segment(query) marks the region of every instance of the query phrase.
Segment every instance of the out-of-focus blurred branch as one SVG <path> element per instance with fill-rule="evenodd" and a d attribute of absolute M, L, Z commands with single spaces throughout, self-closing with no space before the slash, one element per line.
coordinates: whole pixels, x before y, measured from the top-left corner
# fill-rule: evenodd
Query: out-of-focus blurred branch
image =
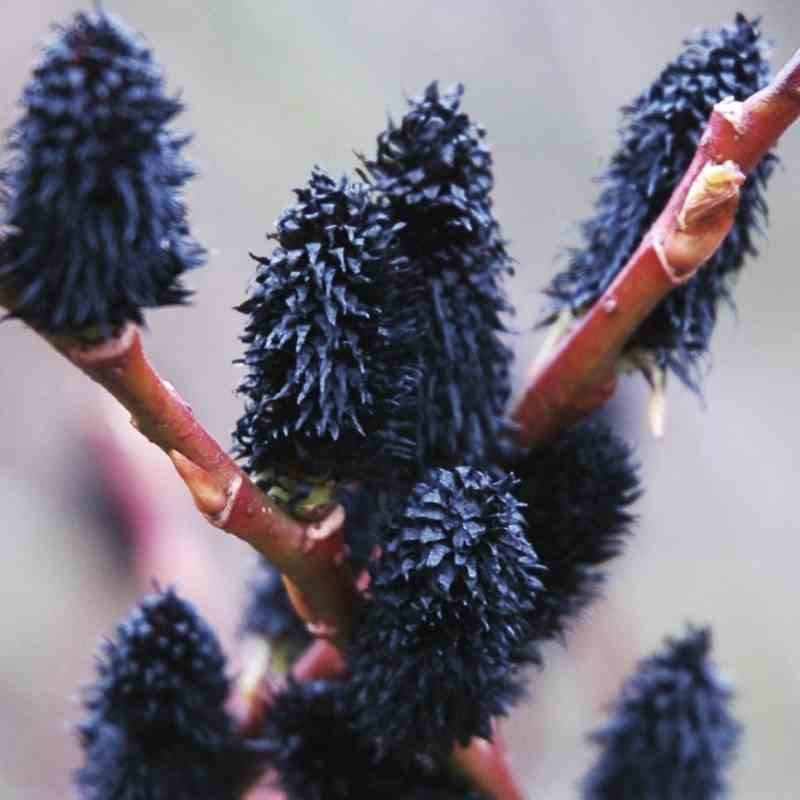
<path fill-rule="evenodd" d="M 606 403 L 615 390 L 618 359 L 629 339 L 652 310 L 670 291 L 691 279 L 719 247 L 734 223 L 741 183 L 800 114 L 800 50 L 769 85 L 743 102 L 726 100 L 715 107 L 691 165 L 663 211 L 622 271 L 566 338 L 547 358 L 538 361 L 523 395 L 513 413 L 522 443 L 532 447 Z"/>

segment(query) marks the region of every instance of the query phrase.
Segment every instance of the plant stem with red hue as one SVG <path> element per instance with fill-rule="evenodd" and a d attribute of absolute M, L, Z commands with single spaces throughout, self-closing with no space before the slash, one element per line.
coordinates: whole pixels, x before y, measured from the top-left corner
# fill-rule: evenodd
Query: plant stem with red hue
<path fill-rule="evenodd" d="M 523 443 L 532 447 L 606 402 L 615 389 L 617 360 L 629 338 L 661 299 L 692 276 L 718 248 L 733 225 L 741 182 L 800 114 L 800 50 L 770 85 L 744 102 L 726 101 L 716 106 L 693 161 L 661 215 L 620 274 L 553 355 L 537 370 L 513 414 Z M 63 355 L 108 390 L 132 413 L 133 421 L 141 432 L 169 454 L 203 514 L 215 525 L 251 543 L 285 575 L 293 602 L 315 632 L 340 646 L 346 642 L 354 594 L 353 581 L 345 565 L 342 531 L 345 516 L 339 507 L 322 522 L 309 525 L 292 519 L 262 493 L 204 429 L 175 390 L 158 376 L 143 352 L 139 330 L 129 325 L 114 340 L 89 347 L 70 337 L 46 336 Z M 521 800 L 525 797 L 515 782 L 498 732 L 493 743 L 478 739 L 454 752 L 454 762 L 481 790 L 497 800 Z M 301 661 L 305 678 L 338 675 L 345 666 L 321 645 L 314 645 Z M 0 304 L 13 308 L 13 297 L 0 288 Z"/>
<path fill-rule="evenodd" d="M 131 422 L 141 433 L 167 453 L 190 492 L 198 508 L 212 524 L 248 542 L 284 574 L 298 612 L 315 635 L 326 637 L 340 647 L 346 641 L 355 591 L 352 578 L 344 559 L 343 512 L 338 506 L 323 521 L 304 523 L 292 518 L 255 486 L 230 456 L 203 427 L 172 385 L 160 377 L 145 354 L 139 329 L 129 323 L 115 337 L 99 343 L 87 344 L 72 336 L 42 334 L 58 351 L 93 380 L 108 390 L 132 415 Z M 0 301 L 13 309 L 13 300 L 8 293 L 0 296 Z"/>
<path fill-rule="evenodd" d="M 511 768 L 507 747 L 497 721 L 495 721 L 493 727 L 492 742 L 474 737 L 467 748 L 456 746 L 452 759 L 456 767 L 485 795 L 496 800 L 525 800 L 525 795 L 517 784 Z"/>
<path fill-rule="evenodd" d="M 242 680 L 235 686 L 229 702 L 229 709 L 236 719 L 239 732 L 243 737 L 257 736 L 266 721 L 276 695 L 284 686 L 284 679 L 271 674 L 269 664 L 257 664 L 257 686 L 243 685 Z M 315 639 L 296 661 L 291 670 L 291 680 L 301 683 L 317 680 L 329 680 L 341 677 L 346 672 L 346 664 L 341 652 L 329 642 L 322 639 Z M 248 664 L 243 665 L 243 674 L 247 674 Z M 247 648 L 243 648 L 247 659 Z"/>
<path fill-rule="evenodd" d="M 629 339 L 654 308 L 670 291 L 691 279 L 698 269 L 714 254 L 733 225 L 738 203 L 738 190 L 745 177 L 776 143 L 782 134 L 800 115 L 800 54 L 799 50 L 772 83 L 745 101 L 725 100 L 716 106 L 690 166 L 663 211 L 621 272 L 546 362 L 534 372 L 512 416 L 518 426 L 520 442 L 533 447 L 603 405 L 615 391 L 617 361 Z"/>

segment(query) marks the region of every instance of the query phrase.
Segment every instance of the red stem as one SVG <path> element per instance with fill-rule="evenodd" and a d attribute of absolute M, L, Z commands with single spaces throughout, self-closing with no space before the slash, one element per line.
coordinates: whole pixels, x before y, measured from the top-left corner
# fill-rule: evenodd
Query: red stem
<path fill-rule="evenodd" d="M 453 755 L 453 761 L 460 770 L 483 794 L 496 800 L 525 800 L 525 794 L 517 784 L 512 771 L 504 738 L 496 721 L 491 742 L 476 738 L 472 740 L 467 748 L 457 746 Z"/>
<path fill-rule="evenodd" d="M 652 310 L 669 292 L 691 278 L 719 247 L 733 224 L 738 200 L 738 191 L 709 200 L 709 167 L 731 163 L 731 169 L 747 175 L 776 143 L 782 134 L 800 116 L 800 50 L 768 87 L 742 103 L 730 100 L 716 105 L 691 165 L 667 205 L 625 267 L 561 345 L 533 375 L 512 415 L 519 427 L 519 438 L 527 447 L 542 442 L 605 403 L 614 391 L 617 360 L 629 339 Z"/>
<path fill-rule="evenodd" d="M 628 339 L 661 299 L 686 280 L 716 251 L 732 225 L 738 199 L 739 171 L 747 175 L 800 113 L 800 50 L 771 85 L 743 103 L 729 101 L 716 106 L 692 164 L 665 209 L 621 273 L 557 351 L 534 375 L 512 416 L 520 427 L 520 439 L 529 446 L 541 441 L 605 402 L 614 391 L 616 362 Z M 128 407 L 139 430 L 169 454 L 203 514 L 214 524 L 252 544 L 286 575 L 291 595 L 305 619 L 339 646 L 346 642 L 354 592 L 351 576 L 343 563 L 342 510 L 312 526 L 293 520 L 253 485 L 237 465 L 199 423 L 173 388 L 159 377 L 143 352 L 139 331 L 130 325 L 115 340 L 88 348 L 67 337 L 46 337 L 58 350 Z M 478 787 L 497 800 L 522 800 L 524 795 L 514 781 L 499 734 L 493 744 L 476 739 L 466 748 L 457 748 L 453 759 Z M 343 667 L 324 646 L 316 646 L 301 660 L 306 677 L 337 674 Z M 732 162 L 725 195 L 715 196 L 708 166 Z M 13 308 L 13 297 L 0 288 L 0 304 Z"/>
<path fill-rule="evenodd" d="M 71 336 L 42 334 L 58 351 L 96 382 L 108 390 L 132 414 L 132 424 L 145 436 L 168 454 L 191 493 L 198 508 L 211 523 L 251 544 L 284 574 L 299 613 L 316 635 L 324 636 L 340 647 L 346 642 L 355 592 L 352 578 L 344 558 L 343 512 L 338 506 L 322 521 L 306 523 L 293 519 L 256 487 L 230 456 L 203 427 L 172 385 L 160 377 L 145 354 L 139 329 L 129 323 L 116 337 L 97 344 L 88 345 Z M 7 293 L 0 296 L 0 302 L 13 308 L 13 302 Z"/>

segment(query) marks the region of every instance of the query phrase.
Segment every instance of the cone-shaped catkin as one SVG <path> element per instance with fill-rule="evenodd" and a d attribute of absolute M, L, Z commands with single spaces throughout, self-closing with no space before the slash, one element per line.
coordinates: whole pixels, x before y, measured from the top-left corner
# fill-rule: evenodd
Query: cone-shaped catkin
<path fill-rule="evenodd" d="M 500 282 L 512 265 L 492 209 L 492 157 L 484 141 L 485 132 L 460 109 L 463 88 L 459 85 L 445 92 L 432 82 L 421 97 L 409 101 L 410 109 L 398 125 L 392 124 L 378 137 L 376 159 L 364 163 L 391 219 L 404 224 L 398 235 L 401 248 L 426 291 L 414 311 L 426 336 L 419 346 L 424 369 L 421 387 L 424 405 L 420 433 L 428 465 L 480 464 L 496 447 L 510 390 L 511 352 L 502 340 L 502 315 L 511 309 Z"/>
<path fill-rule="evenodd" d="M 382 557 L 373 567 L 372 602 L 367 605 L 355 631 L 350 656 L 349 702 L 357 729 L 387 753 L 416 753 L 445 756 L 456 742 L 466 744 L 472 736 L 491 736 L 491 718 L 506 713 L 521 691 L 520 666 L 538 661 L 538 653 L 530 645 L 534 614 L 541 587 L 539 562 L 525 535 L 525 520 L 513 493 L 513 477 L 494 478 L 476 468 L 462 467 L 453 470 L 433 469 L 414 487 L 403 511 L 382 535 Z"/>
<path fill-rule="evenodd" d="M 287 594 L 280 572 L 264 559 L 260 557 L 255 574 L 249 583 L 247 600 L 240 629 L 242 635 L 262 637 L 267 640 L 274 646 L 284 648 L 290 657 L 296 654 L 312 641 L 304 623 L 295 612 Z"/>
<path fill-rule="evenodd" d="M 87 691 L 85 702 L 87 716 L 78 729 L 86 761 L 75 776 L 80 800 L 197 800 L 200 796 L 209 800 L 238 800 L 246 785 L 252 781 L 257 760 L 240 744 L 224 706 L 230 685 L 225 675 L 225 659 L 215 634 L 191 606 L 170 590 L 147 597 L 103 647 L 96 681 Z"/>
<path fill-rule="evenodd" d="M 601 181 L 602 190 L 593 217 L 582 224 L 583 245 L 570 252 L 567 269 L 555 277 L 547 291 L 552 301 L 548 313 L 553 317 L 564 308 L 579 313 L 598 298 L 621 270 L 661 211 L 688 167 L 715 104 L 730 96 L 742 101 L 767 84 L 769 69 L 766 50 L 757 21 L 751 22 L 739 14 L 733 24 L 715 32 L 704 32 L 686 43 L 686 49 L 666 67 L 654 84 L 623 111 L 620 145 Z M 762 160 L 744 184 L 733 229 L 718 251 L 690 282 L 670 293 L 654 310 L 628 345 L 654 355 L 657 364 L 674 372 L 688 385 L 697 388 L 699 360 L 708 350 L 720 300 L 730 300 L 731 279 L 742 266 L 746 256 L 755 253 L 753 238 L 766 214 L 764 188 L 776 162 L 771 155 Z"/>
<path fill-rule="evenodd" d="M 276 247 L 270 257 L 257 259 L 259 266 L 248 298 L 239 309 L 249 316 L 243 337 L 247 372 L 239 391 L 245 398 L 245 411 L 234 434 L 249 471 L 258 475 L 266 470 L 288 475 L 323 475 L 341 479 L 364 477 L 374 480 L 406 463 L 416 466 L 417 454 L 414 438 L 418 405 L 413 347 L 417 335 L 407 309 L 413 302 L 413 287 L 403 293 L 407 261 L 395 252 L 395 226 L 373 203 L 364 187 L 344 179 L 336 181 L 316 167 L 306 187 L 296 190 L 297 202 L 283 213 L 277 223 Z"/>
<path fill-rule="evenodd" d="M 641 492 L 637 469 L 630 447 L 604 423 L 592 421 L 579 424 L 515 462 L 513 468 L 520 481 L 515 493 L 523 505 L 528 537 L 546 570 L 543 576 L 544 589 L 537 604 L 538 636 L 545 639 L 563 635 L 566 627 L 602 590 L 607 562 L 619 554 L 633 521 L 629 508 Z"/>
<path fill-rule="evenodd" d="M 726 795 L 725 769 L 734 758 L 740 727 L 730 712 L 731 690 L 719 677 L 710 657 L 711 630 L 690 628 L 681 639 L 668 640 L 662 651 L 641 663 L 636 673 L 628 680 L 617 703 L 612 720 L 591 738 L 602 750 L 598 761 L 584 781 L 584 800 L 718 800 Z"/>
<path fill-rule="evenodd" d="M 423 760 L 409 765 L 391 757 L 380 758 L 373 743 L 360 737 L 349 724 L 349 711 L 345 695 L 339 685 L 322 682 L 312 682 L 301 685 L 292 684 L 276 698 L 258 745 L 263 751 L 269 764 L 275 771 L 277 785 L 287 794 L 288 800 L 351 800 L 373 798 L 383 800 L 480 800 L 479 796 L 459 779 L 434 768 Z"/>
<path fill-rule="evenodd" d="M 78 14 L 67 27 L 60 28 L 40 59 L 22 98 L 23 114 L 10 133 L 11 161 L 4 175 L 9 196 L 3 222 L 12 230 L 0 249 L 0 278 L 17 294 L 14 314 L 48 331 L 88 332 L 106 336 L 125 321 L 142 322 L 142 308 L 185 302 L 188 293 L 177 280 L 181 273 L 202 263 L 203 251 L 190 237 L 181 189 L 194 172 L 180 156 L 188 138 L 175 135 L 167 125 L 182 108 L 181 102 L 165 93 L 163 77 L 145 41 L 113 16 L 97 11 Z"/>

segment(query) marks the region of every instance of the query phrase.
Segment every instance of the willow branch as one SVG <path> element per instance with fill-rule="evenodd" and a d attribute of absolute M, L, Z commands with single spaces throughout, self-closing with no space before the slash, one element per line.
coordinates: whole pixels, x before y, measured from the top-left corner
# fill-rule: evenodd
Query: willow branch
<path fill-rule="evenodd" d="M 743 103 L 727 100 L 716 107 L 690 167 L 663 212 L 623 270 L 556 352 L 535 372 L 513 415 L 524 443 L 533 446 L 606 401 L 614 391 L 616 363 L 627 341 L 657 304 L 672 290 L 690 279 L 718 248 L 733 225 L 741 182 L 800 114 L 800 50 L 772 84 Z M 340 646 L 346 643 L 354 593 L 353 582 L 343 560 L 342 526 L 345 518 L 340 507 L 318 523 L 300 523 L 285 513 L 259 490 L 194 417 L 191 410 L 170 384 L 160 378 L 146 357 L 138 329 L 129 325 L 115 339 L 90 347 L 70 337 L 46 336 L 49 342 L 79 368 L 113 394 L 132 414 L 132 421 L 140 431 L 169 455 L 200 510 L 213 524 L 249 542 L 285 574 L 293 602 L 315 632 Z M 476 739 L 468 747 L 455 750 L 454 760 L 475 784 L 497 800 L 518 800 L 523 796 L 510 771 L 501 739 L 497 735 L 493 744 Z M 317 674 L 316 665 L 325 664 L 324 674 L 340 672 L 344 664 L 327 661 L 330 654 L 318 649 L 305 664 L 310 676 Z M 13 309 L 13 297 L 0 291 L 0 303 Z"/>
<path fill-rule="evenodd" d="M 690 166 L 663 211 L 622 271 L 551 356 L 535 369 L 512 417 L 519 427 L 519 438 L 527 447 L 542 442 L 605 403 L 615 391 L 617 362 L 629 339 L 654 308 L 671 291 L 691 279 L 719 247 L 734 223 L 741 183 L 800 114 L 800 54 L 799 50 L 769 86 L 744 101 L 725 100 L 716 106 Z"/>
<path fill-rule="evenodd" d="M 472 739 L 467 748 L 457 746 L 453 755 L 453 763 L 485 796 L 499 800 L 525 800 L 525 794 L 518 785 L 512 770 L 505 741 L 496 720 L 493 726 L 492 742 L 477 738 Z"/>
<path fill-rule="evenodd" d="M 497 721 L 493 722 L 492 741 L 474 737 L 466 747 L 456 745 L 451 756 L 451 765 L 480 790 L 483 795 L 494 800 L 525 800 L 525 795 L 517 783 L 512 770 L 505 741 Z M 281 682 L 270 681 L 268 668 L 258 670 L 252 683 L 247 678 L 247 656 L 245 656 L 244 681 L 240 681 L 231 700 L 231 710 L 237 719 L 240 733 L 243 737 L 257 736 L 267 720 L 275 698 L 282 688 Z M 292 679 L 300 683 L 313 680 L 328 680 L 341 678 L 346 671 L 346 664 L 338 651 L 325 641 L 315 640 L 294 664 L 291 671 Z"/>
<path fill-rule="evenodd" d="M 167 453 L 190 492 L 198 509 L 213 525 L 248 542 L 284 574 L 295 606 L 314 634 L 329 639 L 339 647 L 346 641 L 355 589 L 344 558 L 343 511 L 338 505 L 325 519 L 314 522 L 301 522 L 291 517 L 256 487 L 230 456 L 196 419 L 191 409 L 171 384 L 160 377 L 145 354 L 139 329 L 129 323 L 115 337 L 98 344 L 87 344 L 72 336 L 41 334 L 54 348 L 97 383 L 109 391 L 131 414 L 132 424 L 147 438 Z M 0 303 L 13 309 L 13 298 L 7 290 L 0 295 Z"/>
<path fill-rule="evenodd" d="M 91 347 L 72 337 L 41 334 L 60 353 L 109 392 L 130 412 L 133 425 L 146 437 L 168 454 L 201 512 L 212 524 L 250 543 L 284 574 L 291 601 L 314 633 L 332 642 L 315 641 L 293 667 L 293 678 L 299 682 L 340 677 L 346 668 L 339 652 L 347 644 L 355 586 L 344 561 L 343 510 L 337 506 L 323 521 L 305 524 L 292 518 L 260 491 L 213 437 L 203 428 L 173 386 L 159 376 L 144 351 L 139 329 L 129 324 L 117 337 Z M 455 750 L 453 763 L 481 789 L 496 800 L 519 800 L 524 796 L 516 786 L 501 743 L 474 739 L 468 747 Z M 277 688 L 263 685 L 243 694 L 238 686 L 230 708 L 239 720 L 241 735 L 253 735 L 264 724 Z M 13 309 L 13 295 L 0 287 L 0 306 Z"/>
<path fill-rule="evenodd" d="M 267 720 L 276 696 L 286 687 L 284 678 L 275 676 L 271 669 L 268 642 L 255 640 L 249 643 L 256 646 L 250 647 L 244 642 L 242 671 L 229 700 L 229 708 L 237 722 L 239 734 L 245 738 L 258 736 Z M 346 671 L 346 664 L 341 651 L 323 639 L 315 639 L 291 667 L 291 679 L 298 683 L 320 680 L 333 680 L 342 677 Z"/>

